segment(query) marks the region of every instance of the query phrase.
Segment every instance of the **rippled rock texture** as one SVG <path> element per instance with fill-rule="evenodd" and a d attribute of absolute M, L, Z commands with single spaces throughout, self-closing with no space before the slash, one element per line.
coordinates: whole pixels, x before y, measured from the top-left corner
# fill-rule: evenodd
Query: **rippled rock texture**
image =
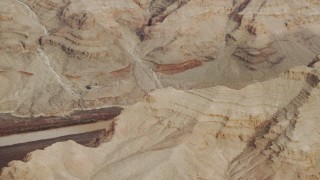
<path fill-rule="evenodd" d="M 319 2 L 310 0 L 270 0 L 266 1 L 258 0 L 214 1 L 208 0 L 124 0 L 112 1 L 93 0 L 89 1 L 69 0 L 1 0 L 1 45 L 0 84 L 1 101 L 0 111 L 19 116 L 66 115 L 75 110 L 98 108 L 114 105 L 127 105 L 132 104 L 152 90 L 170 86 L 180 89 L 201 88 L 222 85 L 233 88 L 241 88 L 255 81 L 267 80 L 296 65 L 307 65 L 320 52 L 319 23 Z"/>
<path fill-rule="evenodd" d="M 220 86 L 209 88 L 183 91 L 172 88 L 166 88 L 152 92 L 141 101 L 125 109 L 121 115 L 115 119 L 115 126 L 114 133 L 109 142 L 101 144 L 98 148 L 88 148 L 77 144 L 71 141 L 58 143 L 51 146 L 42 151 L 35 151 L 26 158 L 27 162 L 14 161 L 10 163 L 10 167 L 4 169 L 1 177 L 5 179 L 48 179 L 52 178 L 65 179 L 177 179 L 319 179 L 319 123 L 320 69 L 319 63 L 311 67 L 297 67 L 280 75 L 280 77 L 261 83 L 255 83 L 240 90 L 235 90 Z"/>
<path fill-rule="evenodd" d="M 96 148 L 86 148 L 72 142 L 58 143 L 44 150 L 31 153 L 27 158 L 28 162 L 12 162 L 9 167 L 3 170 L 1 177 L 5 179 L 107 179 L 185 179 L 319 179 L 320 168 L 319 163 L 319 97 L 320 3 L 316 0 L 102 0 L 0 0 L 0 113 L 15 117 L 69 116 L 72 112 L 106 108 L 112 106 L 128 106 L 120 116 L 114 119 L 115 126 L 107 142 Z"/>

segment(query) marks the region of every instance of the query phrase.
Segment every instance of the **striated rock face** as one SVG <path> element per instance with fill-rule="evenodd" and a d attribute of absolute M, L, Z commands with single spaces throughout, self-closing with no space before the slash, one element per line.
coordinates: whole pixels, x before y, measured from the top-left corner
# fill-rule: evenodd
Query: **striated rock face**
<path fill-rule="evenodd" d="M 17 116 L 66 115 L 76 110 L 103 108 L 107 106 L 132 104 L 152 90 L 170 86 L 180 89 L 201 88 L 221 85 L 233 88 L 240 88 L 253 82 L 267 80 L 294 66 L 308 64 L 320 52 L 319 23 L 320 14 L 318 1 L 308 0 L 270 0 L 266 1 L 256 0 L 191 0 L 122 0 L 112 1 L 94 0 L 90 1 L 68 0 L 2 0 L 0 9 L 1 33 L 0 57 L 1 61 L 0 68 L 0 112 Z"/>
<path fill-rule="evenodd" d="M 6 0 L 1 2 L 2 13 L 1 34 L 1 58 L 0 72 L 1 84 L 0 88 L 1 98 L 0 113 L 10 113 L 16 116 L 67 115 L 76 110 L 93 109 L 116 105 L 126 105 L 132 103 L 145 94 L 144 90 L 139 87 L 130 67 L 123 73 L 115 73 L 123 69 L 133 66 L 134 62 L 132 55 L 127 50 L 137 37 L 133 32 L 121 27 L 113 18 L 114 8 L 104 14 L 104 23 L 96 17 L 100 17 L 96 10 L 91 8 L 102 8 L 106 5 L 96 3 L 92 6 L 84 6 L 86 2 L 56 1 L 16 1 Z M 100 24 L 107 24 L 106 27 Z"/>
<path fill-rule="evenodd" d="M 10 163 L 10 167 L 3 169 L 1 179 L 96 179 L 160 179 L 319 179 L 319 122 L 320 114 L 318 110 L 320 91 L 319 85 L 320 79 L 320 66 L 317 62 L 313 68 L 297 67 L 280 75 L 280 77 L 261 83 L 255 83 L 239 90 L 234 90 L 220 86 L 209 88 L 183 91 L 172 88 L 166 88 L 152 92 L 141 101 L 125 109 L 123 113 L 115 120 L 114 134 L 109 142 L 102 144 L 97 148 L 89 148 L 81 146 L 71 141 L 54 144 L 44 150 L 32 152 L 27 158 L 27 162 L 14 161 Z"/>
<path fill-rule="evenodd" d="M 320 179 L 319 152 L 319 115 L 320 31 L 320 2 L 315 0 L 31 0 L 0 0 L 0 127 L 0 136 L 9 134 L 103 120 L 118 115 L 123 107 L 127 107 L 119 117 L 114 119 L 116 126 L 107 128 L 104 144 L 97 148 L 87 148 L 70 141 L 55 144 L 42 151 L 33 152 L 26 158 L 27 162 L 14 161 L 2 171 L 0 179 L 104 179 L 182 179 Z"/>

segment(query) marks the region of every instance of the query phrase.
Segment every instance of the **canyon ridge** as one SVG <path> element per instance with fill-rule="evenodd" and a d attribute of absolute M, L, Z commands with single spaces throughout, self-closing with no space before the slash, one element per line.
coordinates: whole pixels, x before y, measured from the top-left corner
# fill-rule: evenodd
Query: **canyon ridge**
<path fill-rule="evenodd" d="M 37 150 L 28 154 L 23 161 L 14 160 L 1 170 L 0 179 L 8 180 L 61 179 L 90 179 L 94 180 L 111 179 L 223 179 L 320 179 L 320 1 L 316 0 L 0 0 L 0 136 L 43 130 L 110 119 L 110 123 L 99 137 L 94 146 L 87 147 L 71 141 L 58 142 L 41 150 Z"/>

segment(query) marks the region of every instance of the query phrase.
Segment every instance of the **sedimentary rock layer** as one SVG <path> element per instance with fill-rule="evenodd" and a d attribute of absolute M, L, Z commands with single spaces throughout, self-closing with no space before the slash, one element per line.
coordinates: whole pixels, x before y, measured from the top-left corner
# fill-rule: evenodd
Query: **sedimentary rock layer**
<path fill-rule="evenodd" d="M 0 114 L 0 135 L 56 127 L 106 119 L 120 113 L 118 108 L 111 114 L 102 108 L 113 106 L 122 107 L 129 106 L 119 117 L 115 118 L 116 126 L 111 140 L 96 148 L 84 147 L 71 141 L 54 144 L 44 150 L 31 153 L 25 162 L 15 161 L 2 171 L 0 179 L 106 179 L 193 179 L 319 179 L 319 102 L 319 71 L 320 33 L 320 3 L 314 0 L 101 0 L 0 0 Z"/>
<path fill-rule="evenodd" d="M 12 145 L 8 146 L 4 146 L 0 147 L 0 168 L 6 167 L 8 163 L 14 160 L 23 160 L 27 155 L 29 153 L 36 150 L 43 149 L 57 142 L 65 141 L 70 140 L 74 141 L 82 145 L 92 147 L 96 145 L 96 142 L 99 142 L 99 136 L 104 133 L 105 129 L 101 130 L 97 130 L 92 132 L 65 136 L 56 138 L 37 141 L 30 142 L 19 144 Z"/>
<path fill-rule="evenodd" d="M 90 123 L 94 123 L 100 121 L 106 121 L 111 119 L 117 116 L 121 113 L 122 108 L 118 107 L 109 107 L 111 108 L 106 108 L 91 110 L 81 111 L 77 111 L 67 116 L 62 117 L 60 116 L 53 116 L 47 117 L 43 116 L 37 117 L 16 117 L 9 114 L 0 114 L 0 137 L 3 136 L 22 133 L 35 131 L 39 131 L 56 128 L 70 126 Z"/>
<path fill-rule="evenodd" d="M 318 109 L 320 105 L 319 97 L 320 67 L 319 63 L 315 63 L 312 67 L 299 66 L 283 73 L 277 78 L 262 83 L 258 82 L 239 90 L 235 90 L 220 86 L 209 88 L 183 91 L 172 88 L 157 90 L 149 94 L 141 101 L 125 109 L 121 115 L 115 119 L 115 124 L 114 134 L 109 142 L 101 144 L 98 148 L 87 148 L 70 141 L 57 143 L 41 151 L 32 152 L 28 157 L 27 162 L 14 161 L 10 163 L 8 167 L 3 169 L 1 178 L 10 179 L 58 178 L 63 179 L 114 179 L 248 179 L 252 178 L 265 179 L 319 179 L 318 152 L 319 147 L 318 138 L 320 133 L 318 120 L 320 116 Z"/>
<path fill-rule="evenodd" d="M 294 66 L 308 64 L 320 51 L 319 37 L 320 18 L 319 3 L 311 0 L 270 0 L 266 1 L 256 0 L 191 0 L 113 0 L 109 1 L 97 0 L 91 1 L 65 0 L 2 0 L 0 6 L 1 35 L 0 56 L 0 112 L 21 116 L 51 116 L 66 115 L 76 110 L 101 108 L 107 106 L 133 104 L 150 91 L 159 88 L 171 86 L 179 89 L 202 88 L 222 85 L 233 88 L 240 88 L 253 82 L 267 80 Z"/>

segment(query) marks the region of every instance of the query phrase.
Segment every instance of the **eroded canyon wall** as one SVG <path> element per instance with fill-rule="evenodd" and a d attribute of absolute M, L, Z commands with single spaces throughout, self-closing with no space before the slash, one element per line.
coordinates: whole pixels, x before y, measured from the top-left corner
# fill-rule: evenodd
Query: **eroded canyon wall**
<path fill-rule="evenodd" d="M 110 140 L 96 148 L 90 148 L 79 145 L 71 141 L 57 143 L 45 149 L 33 152 L 26 157 L 27 162 L 13 161 L 2 171 L 1 179 L 92 179 L 96 180 L 109 179 L 318 179 L 320 170 L 319 163 L 319 103 L 320 66 L 318 62 L 312 67 L 299 66 L 282 74 L 277 78 L 261 83 L 254 83 L 240 90 L 235 90 L 220 86 L 209 88 L 183 91 L 172 88 L 166 88 L 152 92 L 141 101 L 125 109 L 121 115 L 115 119 L 115 128 Z"/>
<path fill-rule="evenodd" d="M 1 179 L 127 179 L 319 179 L 319 125 L 320 39 L 320 3 L 316 0 L 131 0 L 20 0 L 1 0 L 0 5 L 0 112 L 16 116 L 32 117 L 37 116 L 67 116 L 76 110 L 98 109 L 113 106 L 128 106 L 114 121 L 115 126 L 108 130 L 107 141 L 96 148 L 84 147 L 71 141 L 57 143 L 45 149 L 33 152 L 26 157 L 26 162 L 13 161 L 2 172 Z"/>
<path fill-rule="evenodd" d="M 68 0 L 2 0 L 1 5 L 1 59 L 0 74 L 1 112 L 19 116 L 66 115 L 75 110 L 92 109 L 115 105 L 124 105 L 132 104 L 151 90 L 171 86 L 179 89 L 202 88 L 222 85 L 233 88 L 240 88 L 255 81 L 267 80 L 296 65 L 306 65 L 320 52 L 319 23 L 319 2 L 310 0 L 272 0 L 266 1 L 256 0 L 218 1 L 202 0 L 128 0 L 110 1 L 94 0 L 90 1 Z"/>

